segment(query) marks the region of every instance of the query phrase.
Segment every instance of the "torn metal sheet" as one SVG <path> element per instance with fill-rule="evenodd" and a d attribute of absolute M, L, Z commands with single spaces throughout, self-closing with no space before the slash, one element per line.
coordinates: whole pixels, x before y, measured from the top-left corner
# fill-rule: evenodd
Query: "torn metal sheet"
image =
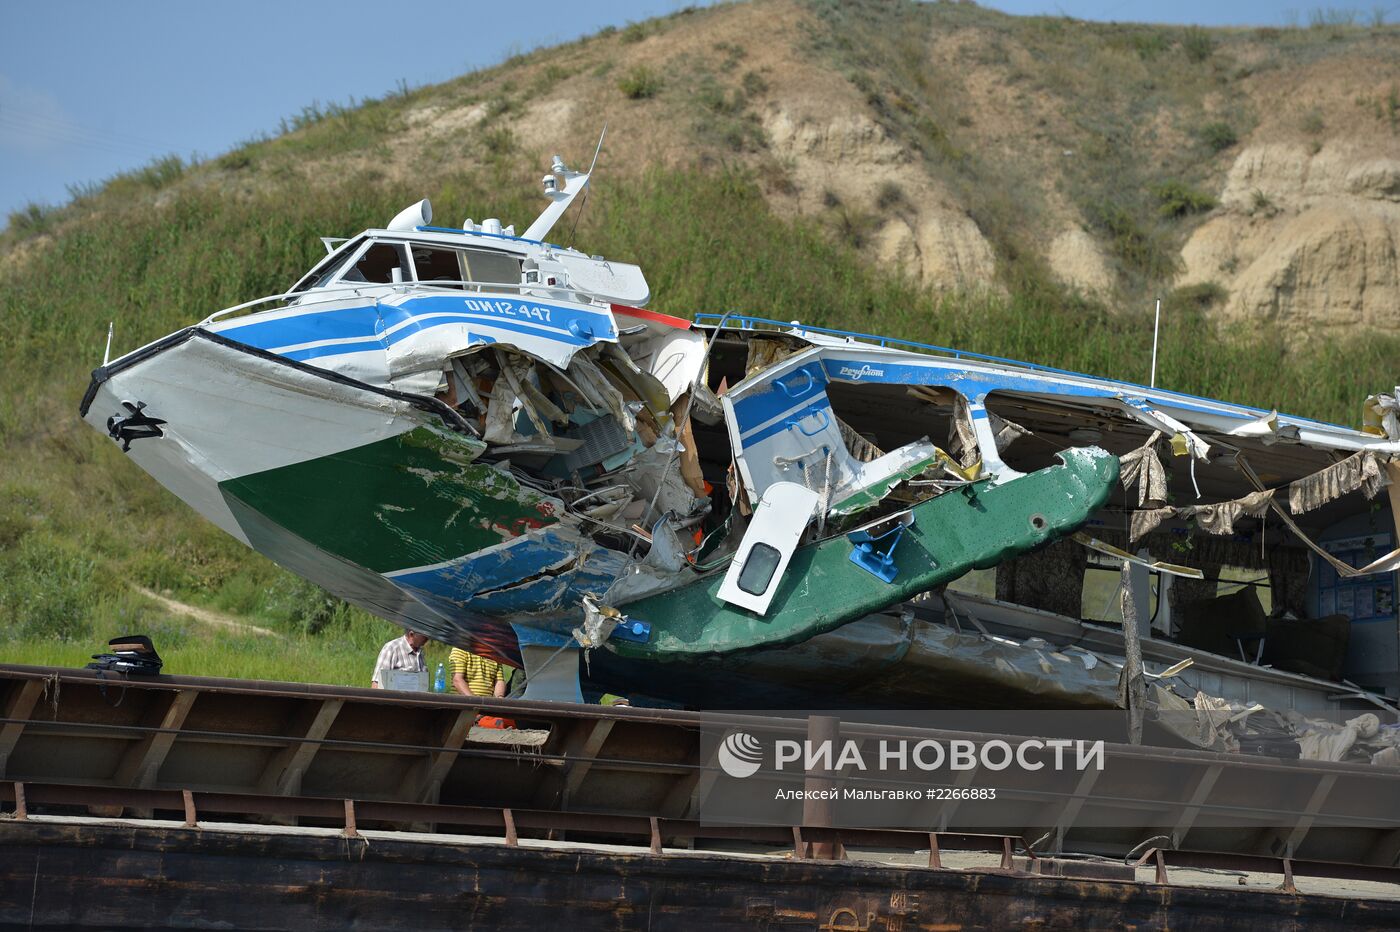
<path fill-rule="evenodd" d="M 1384 437 L 1393 441 L 1400 441 L 1400 386 L 1392 394 L 1380 394 L 1368 396 L 1363 406 L 1363 421 L 1362 430 L 1367 433 Z"/>
<path fill-rule="evenodd" d="M 1274 410 L 1252 421 L 1228 431 L 1228 436 L 1248 438 L 1259 438 L 1267 445 L 1282 441 L 1297 442 L 1301 433 L 1296 425 L 1280 425 L 1278 411 Z"/>
<path fill-rule="evenodd" d="M 1202 439 L 1188 426 L 1170 415 L 1154 408 L 1142 399 L 1132 398 L 1122 398 L 1123 404 L 1126 411 L 1143 423 L 1162 433 L 1169 438 L 1174 455 L 1181 456 L 1189 455 L 1195 459 L 1205 461 L 1209 459 L 1210 445 Z"/>
<path fill-rule="evenodd" d="M 1073 535 L 1073 539 L 1089 549 L 1128 563 L 1145 567 L 1160 572 L 1180 577 L 1200 579 L 1204 576 L 1201 569 L 1168 563 L 1163 561 L 1150 561 L 1113 546 L 1082 532 L 1078 532 Z"/>

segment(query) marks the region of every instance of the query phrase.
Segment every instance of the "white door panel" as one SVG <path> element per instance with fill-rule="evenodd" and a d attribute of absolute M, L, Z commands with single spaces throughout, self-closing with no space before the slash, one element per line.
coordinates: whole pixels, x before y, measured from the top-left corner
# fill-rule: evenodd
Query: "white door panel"
<path fill-rule="evenodd" d="M 764 615 L 780 583 L 788 563 L 817 507 L 820 497 L 818 493 L 796 483 L 778 482 L 769 486 L 756 506 L 752 519 L 718 594 L 723 601 Z"/>

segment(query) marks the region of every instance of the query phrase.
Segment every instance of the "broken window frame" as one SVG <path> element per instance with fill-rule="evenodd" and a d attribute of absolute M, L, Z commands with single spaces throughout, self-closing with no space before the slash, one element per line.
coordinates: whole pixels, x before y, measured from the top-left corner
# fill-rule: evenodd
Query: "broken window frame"
<path fill-rule="evenodd" d="M 323 287 L 336 281 L 342 270 L 357 262 L 366 245 L 375 241 L 367 237 L 358 237 L 349 241 L 335 252 L 325 257 L 303 276 L 289 291 L 288 295 L 300 295 L 313 289 Z"/>

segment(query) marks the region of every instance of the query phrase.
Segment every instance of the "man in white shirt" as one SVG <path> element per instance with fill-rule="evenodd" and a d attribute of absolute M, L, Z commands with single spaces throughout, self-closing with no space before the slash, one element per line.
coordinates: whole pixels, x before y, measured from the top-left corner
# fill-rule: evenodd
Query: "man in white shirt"
<path fill-rule="evenodd" d="M 378 679 L 381 670 L 401 670 L 415 672 L 425 672 L 426 666 L 422 650 L 429 639 L 426 635 L 412 630 L 406 630 L 405 634 L 384 644 L 380 651 L 372 673 L 371 688 L 383 688 Z"/>

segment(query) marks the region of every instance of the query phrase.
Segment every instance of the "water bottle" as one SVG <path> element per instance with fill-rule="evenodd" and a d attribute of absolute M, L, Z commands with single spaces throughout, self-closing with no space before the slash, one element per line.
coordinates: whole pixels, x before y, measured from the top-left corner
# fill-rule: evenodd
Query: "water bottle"
<path fill-rule="evenodd" d="M 433 691 L 439 693 L 445 692 L 446 688 L 446 682 L 444 665 L 440 662 L 437 666 L 433 684 Z"/>

